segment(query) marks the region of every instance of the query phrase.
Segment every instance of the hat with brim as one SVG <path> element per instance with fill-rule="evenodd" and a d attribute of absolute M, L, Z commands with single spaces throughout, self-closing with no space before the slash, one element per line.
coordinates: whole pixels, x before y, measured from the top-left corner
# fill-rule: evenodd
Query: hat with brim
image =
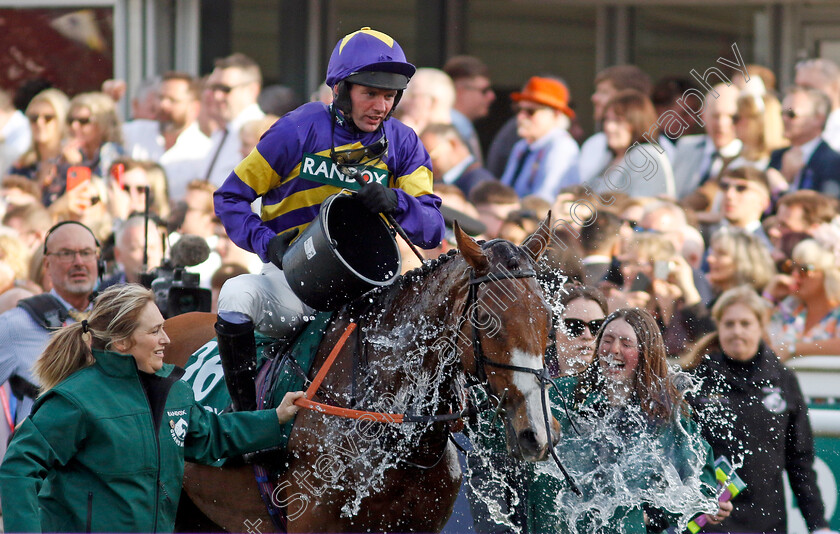
<path fill-rule="evenodd" d="M 568 107 L 569 95 L 568 90 L 564 84 L 556 80 L 539 77 L 531 77 L 521 92 L 515 92 L 511 94 L 511 99 L 515 102 L 527 101 L 551 107 L 562 112 L 572 119 L 575 117 L 575 112 Z"/>

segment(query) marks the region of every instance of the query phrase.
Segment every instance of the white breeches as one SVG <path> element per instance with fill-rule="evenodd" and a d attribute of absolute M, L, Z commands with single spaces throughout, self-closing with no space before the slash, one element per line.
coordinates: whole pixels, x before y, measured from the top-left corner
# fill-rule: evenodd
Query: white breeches
<path fill-rule="evenodd" d="M 303 303 L 292 291 L 283 272 L 271 263 L 263 264 L 261 274 L 246 274 L 235 277 L 225 282 L 219 294 L 218 310 L 243 312 L 255 322 L 255 329 L 262 334 L 277 338 L 289 337 L 302 328 L 304 316 L 312 315 L 315 311 Z"/>

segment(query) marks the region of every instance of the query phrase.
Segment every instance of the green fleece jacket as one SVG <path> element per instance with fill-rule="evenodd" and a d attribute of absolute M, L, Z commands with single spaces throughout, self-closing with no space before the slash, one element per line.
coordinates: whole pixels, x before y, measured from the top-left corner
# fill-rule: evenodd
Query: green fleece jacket
<path fill-rule="evenodd" d="M 644 534 L 649 531 L 644 522 L 643 507 L 646 503 L 639 502 L 617 508 L 608 521 L 599 521 L 585 515 L 578 518 L 575 525 L 569 525 L 569 510 L 557 505 L 558 497 L 563 497 L 569 507 L 579 502 L 566 482 L 557 476 L 541 472 L 543 467 L 522 461 L 520 470 L 506 467 L 507 471 L 522 472 L 514 478 L 507 478 L 506 483 L 518 493 L 519 503 L 496 502 L 502 510 L 517 510 L 512 521 L 526 533 L 581 533 L 586 532 L 634 534 Z M 688 476 L 688 464 L 704 460 L 700 481 L 707 504 L 712 501 L 716 484 L 711 448 L 699 436 L 699 431 L 691 418 L 680 416 L 666 425 L 637 427 L 622 418 L 620 414 L 615 414 L 610 420 L 622 428 L 615 435 L 625 442 L 637 443 L 642 432 L 653 439 L 650 472 L 636 464 L 633 471 L 625 473 L 621 491 L 627 494 L 652 490 L 660 483 L 657 457 L 676 467 L 680 478 Z M 562 443 L 577 435 L 570 422 L 569 415 L 580 425 L 582 415 L 573 409 L 572 394 L 577 381 L 574 377 L 556 380 L 561 394 L 552 388 L 549 393 L 552 411 L 561 426 L 560 456 L 588 499 L 594 498 L 591 481 L 577 479 L 575 474 L 603 472 L 609 475 L 615 462 L 626 456 L 621 445 L 613 447 L 614 443 L 592 442 L 592 436 L 567 444 Z M 477 424 L 467 432 L 477 450 L 496 457 L 496 463 L 507 455 L 504 438 L 505 433 L 499 417 L 492 427 L 489 423 L 491 412 L 484 412 L 478 419 Z M 481 496 L 470 494 L 471 504 L 481 514 L 487 515 L 487 505 L 479 506 L 482 499 L 498 500 L 499 494 L 493 491 L 493 480 L 473 480 L 473 485 L 490 488 L 493 495 Z M 489 517 L 475 518 L 489 524 L 491 529 L 506 530 L 506 525 L 497 524 Z M 661 511 L 662 520 L 675 525 L 679 519 L 677 515 Z M 600 400 L 596 395 L 584 402 L 585 410 Z M 605 494 L 611 492 L 608 479 L 598 485 Z M 473 476 L 487 478 L 479 469 Z M 564 405 L 570 407 L 567 415 Z M 697 442 L 703 450 L 697 450 Z"/>
<path fill-rule="evenodd" d="M 96 363 L 73 374 L 38 399 L 30 416 L 17 428 L 0 469 L 0 491 L 2 495 L 4 528 L 8 532 L 172 532 L 181 489 L 185 460 L 208 464 L 222 457 L 236 455 L 281 444 L 284 438 L 274 410 L 216 415 L 197 404 L 188 385 L 180 379 L 183 369 L 167 364 L 150 379 L 154 384 L 147 396 L 133 357 L 116 353 L 94 351 Z"/>
<path fill-rule="evenodd" d="M 617 475 L 615 467 L 600 471 L 601 466 L 622 462 L 624 446 L 611 440 L 618 438 L 631 446 L 646 436 L 654 441 L 652 455 L 648 457 L 621 474 L 626 485 L 621 492 L 663 492 L 656 489 L 663 482 L 664 474 L 658 470 L 662 464 L 673 466 L 680 479 L 685 480 L 690 474 L 689 464 L 703 462 L 700 476 L 700 489 L 707 505 L 714 500 L 716 482 L 711 448 L 699 435 L 699 430 L 690 417 L 678 415 L 670 422 L 663 424 L 639 421 L 638 416 L 626 416 L 622 408 L 610 416 L 610 425 L 616 424 L 616 431 L 606 442 L 584 439 L 585 447 L 573 446 L 566 456 L 566 461 L 574 461 L 572 472 L 583 473 L 601 472 L 609 477 Z M 675 525 L 679 519 L 678 515 L 653 508 L 650 503 L 637 502 L 630 506 L 618 506 L 605 526 L 597 526 L 599 522 L 585 515 L 578 518 L 576 526 L 568 524 L 568 509 L 556 505 L 558 493 L 565 493 L 569 498 L 564 502 L 573 507 L 579 498 L 573 495 L 566 482 L 537 472 L 531 463 L 531 478 L 527 494 L 528 532 L 597 532 L 601 534 L 644 534 L 651 531 L 658 532 L 663 529 L 649 529 L 644 522 L 644 506 L 651 506 L 651 512 L 660 516 L 665 523 Z M 565 412 L 557 408 L 563 405 L 555 390 L 551 394 L 554 414 L 560 423 L 562 435 L 567 438 L 576 435 Z M 598 483 L 593 480 L 585 481 L 588 487 L 582 487 L 586 501 L 594 497 L 593 490 L 613 495 L 618 488 L 602 487 L 610 484 L 610 477 Z M 570 407 L 576 379 L 571 378 L 558 381 L 563 396 Z M 585 400 L 584 406 L 588 408 L 605 400 L 596 395 Z M 580 419 L 580 413 L 573 413 L 579 424 L 585 422 Z M 692 506 L 699 507 L 700 502 L 694 502 Z M 599 489 L 590 486 L 595 482 Z"/>

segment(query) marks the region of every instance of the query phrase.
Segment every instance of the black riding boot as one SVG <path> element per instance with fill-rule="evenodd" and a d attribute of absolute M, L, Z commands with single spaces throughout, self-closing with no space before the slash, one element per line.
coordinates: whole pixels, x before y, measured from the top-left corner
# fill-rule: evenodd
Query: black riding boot
<path fill-rule="evenodd" d="M 215 328 L 217 336 L 219 353 L 228 390 L 231 398 L 234 411 L 256 411 L 256 389 L 255 385 L 256 363 L 256 350 L 253 321 L 244 313 L 227 311 L 220 311 Z"/>

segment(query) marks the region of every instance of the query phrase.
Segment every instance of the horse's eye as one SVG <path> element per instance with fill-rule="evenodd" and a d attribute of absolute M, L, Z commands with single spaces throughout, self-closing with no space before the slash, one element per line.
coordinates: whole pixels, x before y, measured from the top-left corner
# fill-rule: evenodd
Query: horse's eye
<path fill-rule="evenodd" d="M 498 315 L 492 310 L 487 308 L 485 303 L 481 303 L 475 307 L 475 310 L 472 316 L 475 327 L 482 330 L 485 330 L 487 335 L 493 334 L 501 325 Z"/>

